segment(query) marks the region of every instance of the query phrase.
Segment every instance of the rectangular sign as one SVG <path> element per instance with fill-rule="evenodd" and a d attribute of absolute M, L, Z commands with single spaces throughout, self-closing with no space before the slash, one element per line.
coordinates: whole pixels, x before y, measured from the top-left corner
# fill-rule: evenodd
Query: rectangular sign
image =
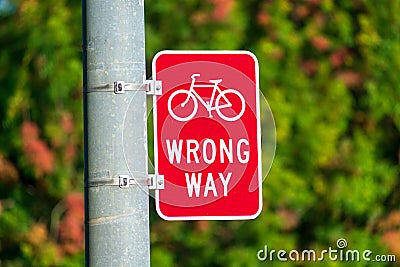
<path fill-rule="evenodd" d="M 245 51 L 161 51 L 154 57 L 152 66 L 154 79 L 162 82 L 163 94 L 154 98 L 155 165 L 156 173 L 164 175 L 164 190 L 156 190 L 156 206 L 158 214 L 166 220 L 221 220 L 252 219 L 258 216 L 262 208 L 261 146 L 259 104 L 258 61 L 252 53 Z"/>

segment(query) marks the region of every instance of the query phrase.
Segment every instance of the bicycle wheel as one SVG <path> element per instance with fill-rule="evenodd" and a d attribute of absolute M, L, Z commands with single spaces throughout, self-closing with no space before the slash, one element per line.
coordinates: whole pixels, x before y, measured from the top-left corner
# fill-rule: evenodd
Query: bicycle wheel
<path fill-rule="evenodd" d="M 216 111 L 219 116 L 226 121 L 235 121 L 239 119 L 243 114 L 245 110 L 245 101 L 243 96 L 237 91 L 233 89 L 226 89 L 220 93 L 216 99 Z M 221 109 L 227 109 L 228 111 L 225 115 L 223 112 L 222 114 Z M 224 101 L 228 102 L 228 106 L 227 104 L 222 104 L 220 103 L 221 99 L 222 97 L 222 101 Z M 240 105 L 240 110 L 237 113 L 236 109 L 239 108 L 237 105 Z"/>
<path fill-rule="evenodd" d="M 168 100 L 168 109 L 169 113 L 175 120 L 182 121 L 187 121 L 193 118 L 196 113 L 198 108 L 198 104 L 197 100 L 194 95 L 190 93 L 190 91 L 184 89 L 180 89 L 171 94 Z"/>

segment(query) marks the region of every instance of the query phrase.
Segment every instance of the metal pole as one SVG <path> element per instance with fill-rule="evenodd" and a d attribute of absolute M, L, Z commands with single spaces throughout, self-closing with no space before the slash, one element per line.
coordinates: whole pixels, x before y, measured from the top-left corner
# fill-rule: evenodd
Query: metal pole
<path fill-rule="evenodd" d="M 111 182 L 118 180 L 119 175 L 127 175 L 143 179 L 147 176 L 146 93 L 142 90 L 128 90 L 121 94 L 116 94 L 111 90 L 89 90 L 93 87 L 110 89 L 114 81 L 123 81 L 134 84 L 143 84 L 145 77 L 144 16 L 144 0 L 83 0 L 83 50 L 84 72 L 84 113 L 85 149 L 85 266 L 137 266 L 144 267 L 150 265 L 148 190 L 145 186 L 131 186 L 123 189 Z"/>

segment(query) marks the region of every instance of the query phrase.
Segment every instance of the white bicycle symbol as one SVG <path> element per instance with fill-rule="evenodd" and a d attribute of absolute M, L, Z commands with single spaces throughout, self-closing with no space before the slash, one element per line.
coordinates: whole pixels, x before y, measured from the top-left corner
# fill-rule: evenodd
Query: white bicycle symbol
<path fill-rule="evenodd" d="M 175 119 L 179 121 L 187 121 L 193 118 L 197 112 L 198 108 L 198 101 L 206 108 L 209 113 L 209 117 L 213 117 L 211 111 L 215 110 L 220 117 L 226 121 L 235 121 L 239 119 L 243 114 L 245 110 L 245 101 L 243 96 L 237 91 L 233 89 L 227 89 L 222 91 L 218 86 L 219 83 L 221 83 L 222 79 L 212 80 L 208 80 L 213 84 L 195 84 L 196 78 L 200 76 L 200 74 L 193 74 L 191 77 L 192 81 L 189 90 L 180 89 L 171 94 L 168 100 L 168 110 L 171 116 Z M 172 107 L 172 100 L 179 95 L 187 95 L 186 99 L 178 106 L 184 108 L 190 101 L 194 103 L 190 108 L 194 109 L 186 116 L 184 114 L 183 116 L 177 115 Z M 233 106 L 231 102 L 228 99 L 228 94 L 233 94 L 239 97 L 240 101 L 240 112 L 232 114 L 226 115 L 221 112 L 221 109 L 229 108 Z M 210 100 L 211 101 L 204 101 L 200 95 L 193 88 L 213 88 L 212 94 Z"/>

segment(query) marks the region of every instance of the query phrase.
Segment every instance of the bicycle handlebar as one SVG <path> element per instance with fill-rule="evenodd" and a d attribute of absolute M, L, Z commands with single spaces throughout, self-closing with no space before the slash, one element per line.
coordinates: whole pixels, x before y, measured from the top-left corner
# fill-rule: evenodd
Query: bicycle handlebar
<path fill-rule="evenodd" d="M 199 75 L 201 74 L 195 74 L 197 73 L 193 74 L 192 73 L 191 77 L 193 80 L 197 77 L 201 76 Z"/>

